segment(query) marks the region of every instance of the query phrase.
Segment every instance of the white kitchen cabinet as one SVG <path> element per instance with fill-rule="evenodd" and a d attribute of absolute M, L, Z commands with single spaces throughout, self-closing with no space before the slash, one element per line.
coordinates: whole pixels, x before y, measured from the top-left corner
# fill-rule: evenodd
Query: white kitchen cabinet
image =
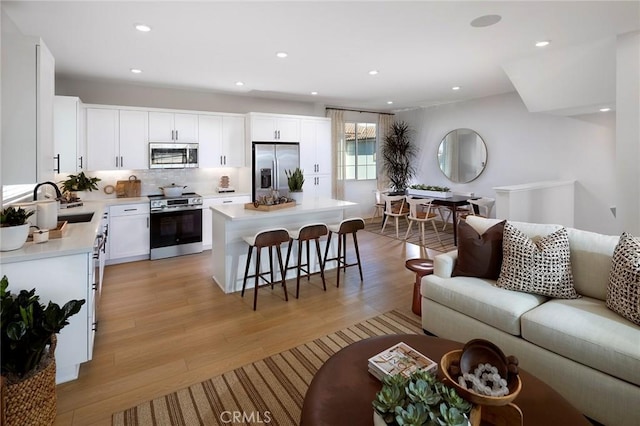
<path fill-rule="evenodd" d="M 149 131 L 148 136 L 150 142 L 170 142 L 194 143 L 198 143 L 198 115 L 194 114 L 190 114 L 169 112 L 149 112 Z"/>
<path fill-rule="evenodd" d="M 147 139 L 148 115 L 146 111 L 113 109 L 107 108 L 94 108 L 88 107 L 86 111 L 87 170 L 148 169 L 148 146 Z"/>
<path fill-rule="evenodd" d="M 119 168 L 119 115 L 117 109 L 95 108 L 86 108 L 86 115 L 87 162 L 87 170 L 95 171 L 98 170 L 113 170 Z"/>
<path fill-rule="evenodd" d="M 55 96 L 54 103 L 54 152 L 56 160 L 55 171 L 58 173 L 74 173 L 82 171 L 86 165 L 85 160 L 86 150 L 83 137 L 82 104 L 81 100 L 77 97 L 65 96 Z"/>
<path fill-rule="evenodd" d="M 146 169 L 149 167 L 148 130 L 148 113 L 145 111 L 131 110 L 119 110 L 119 144 L 120 162 L 119 168 L 124 169 Z"/>
<path fill-rule="evenodd" d="M 109 237 L 108 241 L 109 247 L 109 264 L 141 259 L 148 258 L 150 253 L 150 212 L 148 203 L 140 203 L 138 204 L 128 204 L 111 206 L 109 210 Z"/>
<path fill-rule="evenodd" d="M 26 184 L 50 180 L 54 177 L 53 107 L 55 88 L 55 60 L 42 40 L 9 31 L 3 31 L 1 39 L 2 58 L 1 62 L 2 122 L 1 172 L 3 185 Z"/>
<path fill-rule="evenodd" d="M 299 142 L 300 138 L 300 118 L 273 114 L 262 114 L 250 113 L 250 141 L 263 142 Z"/>
<path fill-rule="evenodd" d="M 305 183 L 303 189 L 305 196 L 310 195 L 317 197 L 331 197 L 331 186 L 332 172 L 331 159 L 332 155 L 331 132 L 331 120 L 326 118 L 302 119 L 301 124 L 300 151 L 300 163 L 305 175 Z"/>
<path fill-rule="evenodd" d="M 209 207 L 216 205 L 233 204 L 242 204 L 251 202 L 251 197 L 248 195 L 227 195 L 229 196 L 205 198 L 203 201 L 203 216 L 202 214 L 203 222 L 202 226 L 203 238 L 203 249 L 211 249 L 212 245 L 212 212 Z"/>
<path fill-rule="evenodd" d="M 200 115 L 198 126 L 199 156 L 199 164 L 201 168 L 214 167 L 244 167 L 245 153 L 244 147 L 245 143 L 245 121 L 243 116 L 219 115 Z"/>
<path fill-rule="evenodd" d="M 91 358 L 91 350 L 93 329 L 91 328 L 95 305 L 92 298 L 93 294 L 92 285 L 93 258 L 92 253 L 80 253 L 33 260 L 2 264 L 2 274 L 7 276 L 9 280 L 9 290 L 16 294 L 22 289 L 28 290 L 35 288 L 41 302 L 46 305 L 50 300 L 62 307 L 66 303 L 73 299 L 79 300 L 84 299 L 85 303 L 79 312 L 69 319 L 69 324 L 63 328 L 57 337 L 58 341 L 56 349 L 56 382 L 60 383 L 76 379 L 78 375 L 80 364 L 87 361 Z"/>

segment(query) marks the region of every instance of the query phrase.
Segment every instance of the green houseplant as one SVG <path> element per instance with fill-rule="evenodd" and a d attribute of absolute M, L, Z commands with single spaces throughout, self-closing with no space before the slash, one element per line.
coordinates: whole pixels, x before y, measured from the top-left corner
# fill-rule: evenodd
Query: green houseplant
<path fill-rule="evenodd" d="M 392 123 L 390 130 L 384 139 L 382 149 L 383 167 L 391 186 L 396 193 L 404 193 L 411 179 L 415 174 L 415 169 L 413 161 L 417 154 L 417 148 L 412 141 L 413 131 L 406 122 L 401 121 Z"/>
<path fill-rule="evenodd" d="M 15 250 L 21 248 L 28 238 L 29 226 L 27 219 L 34 214 L 34 210 L 26 210 L 20 207 L 16 208 L 11 205 L 0 212 L 0 251 L 6 251 Z"/>
<path fill-rule="evenodd" d="M 84 172 L 80 172 L 80 173 L 76 175 L 70 174 L 67 179 L 59 182 L 62 184 L 61 189 L 63 193 L 67 195 L 67 198 L 72 197 L 71 194 L 75 192 L 82 191 L 90 191 L 98 190 L 97 182 L 101 181 L 101 179 L 94 177 L 89 177 L 84 174 Z"/>
<path fill-rule="evenodd" d="M 69 323 L 67 319 L 79 312 L 86 300 L 71 300 L 61 307 L 50 301 L 47 306 L 42 305 L 33 288 L 31 291 L 23 290 L 14 295 L 8 289 L 9 282 L 5 275 L 0 281 L 1 367 L 3 392 L 6 399 L 6 424 L 43 424 L 52 423 L 55 418 L 56 407 L 55 382 L 55 363 L 54 352 L 56 339 L 55 335 Z"/>
<path fill-rule="evenodd" d="M 455 390 L 438 381 L 434 375 L 425 370 L 418 370 L 408 377 L 401 375 L 386 376 L 383 380 L 383 386 L 372 403 L 375 413 L 383 420 L 385 424 L 406 426 L 466 426 L 468 422 L 468 415 L 473 405 L 460 397 Z"/>
<path fill-rule="evenodd" d="M 285 174 L 287 178 L 289 190 L 290 197 L 298 202 L 302 202 L 302 194 L 304 182 L 304 178 L 303 171 L 299 167 L 294 170 L 285 170 Z"/>

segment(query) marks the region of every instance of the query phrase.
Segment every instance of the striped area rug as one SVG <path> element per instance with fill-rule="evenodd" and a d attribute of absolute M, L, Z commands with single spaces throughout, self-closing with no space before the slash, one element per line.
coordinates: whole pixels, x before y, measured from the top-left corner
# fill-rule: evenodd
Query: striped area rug
<path fill-rule="evenodd" d="M 142 425 L 175 426 L 243 424 L 298 425 L 305 393 L 315 373 L 329 357 L 347 345 L 366 338 L 380 335 L 422 333 L 421 318 L 402 310 L 394 310 L 315 340 L 183 389 L 114 414 L 111 421 L 114 426 L 135 426 Z"/>
<path fill-rule="evenodd" d="M 451 223 L 448 224 L 446 230 L 442 232 L 443 222 L 437 220 L 435 223 L 437 227 L 439 236 L 442 244 L 438 241 L 438 239 L 431 223 L 425 224 L 425 247 L 434 250 L 442 252 L 447 252 L 456 249 L 453 240 L 453 232 Z M 369 218 L 365 222 L 365 230 L 371 232 L 383 235 L 391 238 L 396 239 L 395 220 L 390 220 L 386 226 L 384 232 L 382 232 L 382 225 L 381 218 L 377 218 L 372 222 Z M 417 245 L 421 245 L 421 237 L 418 225 L 414 223 L 411 228 L 411 232 L 406 241 Z M 398 222 L 398 239 L 403 240 L 408 227 L 405 219 L 400 218 Z"/>

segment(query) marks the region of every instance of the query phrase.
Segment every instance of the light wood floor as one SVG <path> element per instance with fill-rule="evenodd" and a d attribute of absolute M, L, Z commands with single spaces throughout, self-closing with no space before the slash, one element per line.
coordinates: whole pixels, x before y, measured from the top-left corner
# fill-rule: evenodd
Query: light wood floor
<path fill-rule="evenodd" d="M 110 425 L 112 413 L 134 406 L 145 401 L 188 386 L 232 369 L 282 351 L 398 307 L 410 310 L 414 275 L 404 267 L 405 259 L 416 257 L 434 257 L 437 252 L 361 230 L 358 234 L 363 266 L 364 281 L 360 282 L 357 267 L 349 267 L 339 289 L 335 287 L 336 270 L 327 272 L 327 292 L 323 291 L 319 275 L 314 275 L 309 282 L 301 281 L 300 299 L 295 300 L 295 280 L 288 280 L 289 302 L 284 302 L 282 289 L 261 288 L 258 295 L 258 310 L 252 311 L 252 290 L 242 299 L 239 293 L 225 295 L 211 278 L 210 261 L 211 252 L 160 260 L 135 262 L 107 267 L 99 314 L 99 327 L 96 336 L 93 360 L 82 365 L 79 379 L 58 386 L 58 415 L 55 425 Z M 348 254 L 353 254 L 351 241 Z"/>

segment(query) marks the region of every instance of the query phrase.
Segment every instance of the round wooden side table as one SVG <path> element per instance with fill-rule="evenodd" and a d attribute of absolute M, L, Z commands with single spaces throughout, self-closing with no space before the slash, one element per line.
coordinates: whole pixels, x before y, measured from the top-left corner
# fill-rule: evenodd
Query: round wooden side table
<path fill-rule="evenodd" d="M 417 258 L 415 259 L 408 259 L 405 263 L 406 268 L 416 273 L 416 280 L 414 284 L 413 294 L 412 311 L 417 315 L 421 315 L 421 301 L 420 286 L 422 277 L 433 273 L 433 260 L 422 258 Z"/>

